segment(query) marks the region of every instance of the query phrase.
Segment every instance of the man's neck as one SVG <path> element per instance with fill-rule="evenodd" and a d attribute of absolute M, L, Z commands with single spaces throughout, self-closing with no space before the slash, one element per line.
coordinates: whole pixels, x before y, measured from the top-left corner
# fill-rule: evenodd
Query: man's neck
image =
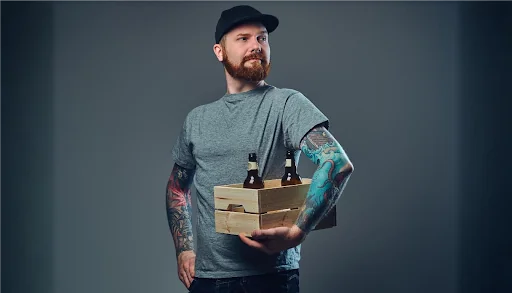
<path fill-rule="evenodd" d="M 267 85 L 265 81 L 263 80 L 256 82 L 251 82 L 244 80 L 236 79 L 227 74 L 226 73 L 227 89 L 227 94 L 233 94 L 242 93 L 248 91 Z"/>

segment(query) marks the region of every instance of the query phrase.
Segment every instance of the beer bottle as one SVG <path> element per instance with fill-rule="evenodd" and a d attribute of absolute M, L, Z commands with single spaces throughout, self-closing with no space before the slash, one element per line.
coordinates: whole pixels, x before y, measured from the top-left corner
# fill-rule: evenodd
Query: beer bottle
<path fill-rule="evenodd" d="M 257 189 L 264 188 L 264 183 L 262 179 L 258 174 L 259 169 L 258 168 L 256 153 L 249 153 L 249 158 L 247 176 L 244 182 L 243 187 L 246 188 Z"/>
<path fill-rule="evenodd" d="M 302 183 L 302 180 L 296 169 L 295 159 L 292 151 L 289 149 L 286 153 L 286 158 L 285 171 L 281 181 L 281 185 L 284 186 L 293 185 Z"/>

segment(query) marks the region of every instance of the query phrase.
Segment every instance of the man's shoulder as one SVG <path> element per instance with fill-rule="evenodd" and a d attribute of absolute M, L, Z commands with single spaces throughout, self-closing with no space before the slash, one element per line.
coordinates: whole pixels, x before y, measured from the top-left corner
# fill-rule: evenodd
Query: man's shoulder
<path fill-rule="evenodd" d="M 298 95 L 302 94 L 299 90 L 291 88 L 283 87 L 272 86 L 268 93 L 276 95 L 280 97 L 284 97 L 287 98 L 291 96 Z"/>
<path fill-rule="evenodd" d="M 202 104 L 194 106 L 187 114 L 186 117 L 187 120 L 198 118 L 202 116 L 205 113 L 212 112 L 209 110 L 212 110 L 217 107 L 218 107 L 219 103 L 219 100 L 214 100 L 216 101 L 209 102 Z"/>
<path fill-rule="evenodd" d="M 285 104 L 288 104 L 291 100 L 296 101 L 308 101 L 309 103 L 309 100 L 303 92 L 299 90 L 294 88 L 280 87 L 275 87 L 275 86 L 266 94 L 272 96 L 273 100 L 277 100 Z"/>

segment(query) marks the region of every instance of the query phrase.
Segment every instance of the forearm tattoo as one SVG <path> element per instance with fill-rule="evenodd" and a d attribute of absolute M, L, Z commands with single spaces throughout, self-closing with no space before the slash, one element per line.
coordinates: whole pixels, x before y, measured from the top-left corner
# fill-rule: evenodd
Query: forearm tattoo
<path fill-rule="evenodd" d="M 301 149 L 305 155 L 315 163 L 318 167 L 313 176 L 310 188 L 307 195 L 305 202 L 299 214 L 296 225 L 308 234 L 331 209 L 334 206 L 341 195 L 345 186 L 353 171 L 353 167 L 342 147 L 325 127 L 316 127 L 305 136 L 300 145 Z"/>
<path fill-rule="evenodd" d="M 178 256 L 181 252 L 194 249 L 194 245 L 193 232 L 191 218 L 192 211 L 191 198 L 191 183 L 194 175 L 194 171 L 179 166 L 175 164 L 173 168 L 167 184 L 166 197 L 167 218 L 172 235 L 176 250 L 176 256 Z"/>

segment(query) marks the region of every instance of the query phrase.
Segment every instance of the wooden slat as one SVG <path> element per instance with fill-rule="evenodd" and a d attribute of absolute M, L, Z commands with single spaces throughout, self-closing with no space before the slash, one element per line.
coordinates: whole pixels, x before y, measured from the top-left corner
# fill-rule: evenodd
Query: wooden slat
<path fill-rule="evenodd" d="M 235 205 L 243 205 L 246 212 L 255 213 L 259 213 L 258 196 L 258 191 L 253 189 L 233 188 L 228 187 L 224 186 L 215 186 L 214 189 L 214 199 L 215 209 L 220 210 L 228 210 L 230 204 Z"/>
<path fill-rule="evenodd" d="M 261 215 L 260 220 L 260 225 L 261 229 L 266 229 L 278 227 L 292 227 L 298 217 L 299 211 L 298 209 L 294 209 L 290 210 L 285 210 L 273 212 L 269 212 Z"/>
<path fill-rule="evenodd" d="M 280 210 L 288 208 L 300 208 L 303 204 L 310 186 L 309 184 L 300 184 L 302 185 L 285 186 L 272 189 L 265 189 L 260 191 L 259 201 L 260 211 L 262 213 L 275 210 Z"/>
<path fill-rule="evenodd" d="M 229 210 L 229 205 L 243 205 L 246 212 L 255 213 L 263 213 L 274 210 L 279 210 L 289 208 L 296 208 L 301 207 L 309 189 L 311 181 L 309 178 L 303 178 L 303 184 L 288 186 L 281 186 L 281 179 L 265 180 L 265 188 L 261 189 L 248 189 L 242 188 L 243 184 L 235 184 L 219 186 L 214 186 L 214 197 L 215 209 L 220 210 Z"/>
<path fill-rule="evenodd" d="M 265 180 L 264 182 L 265 186 L 264 189 L 270 189 L 277 188 L 281 187 L 281 179 L 271 179 L 269 180 Z"/>
<path fill-rule="evenodd" d="M 281 186 L 281 179 L 271 180 L 271 186 L 277 186 L 270 189 L 265 189 L 260 192 L 259 203 L 261 213 L 275 210 L 279 210 L 289 208 L 291 209 L 296 208 L 300 208 L 303 204 L 309 190 L 312 179 L 308 178 L 302 178 L 303 183 L 299 185 L 285 186 Z"/>
<path fill-rule="evenodd" d="M 236 212 L 225 211 L 215 210 L 215 227 L 217 232 L 222 233 L 236 235 L 240 233 L 250 236 L 251 232 L 260 228 L 259 214 L 255 214 Z"/>
<path fill-rule="evenodd" d="M 236 235 L 242 233 L 249 237 L 251 236 L 251 232 L 257 229 L 267 229 L 277 227 L 291 227 L 295 222 L 300 212 L 300 209 L 286 209 L 288 210 L 274 211 L 263 214 L 255 214 L 232 211 L 225 211 L 215 210 L 215 224 L 217 232 L 222 233 Z M 332 210 L 325 216 L 315 228 L 314 231 L 335 227 L 336 225 L 336 206 L 334 206 Z"/>

